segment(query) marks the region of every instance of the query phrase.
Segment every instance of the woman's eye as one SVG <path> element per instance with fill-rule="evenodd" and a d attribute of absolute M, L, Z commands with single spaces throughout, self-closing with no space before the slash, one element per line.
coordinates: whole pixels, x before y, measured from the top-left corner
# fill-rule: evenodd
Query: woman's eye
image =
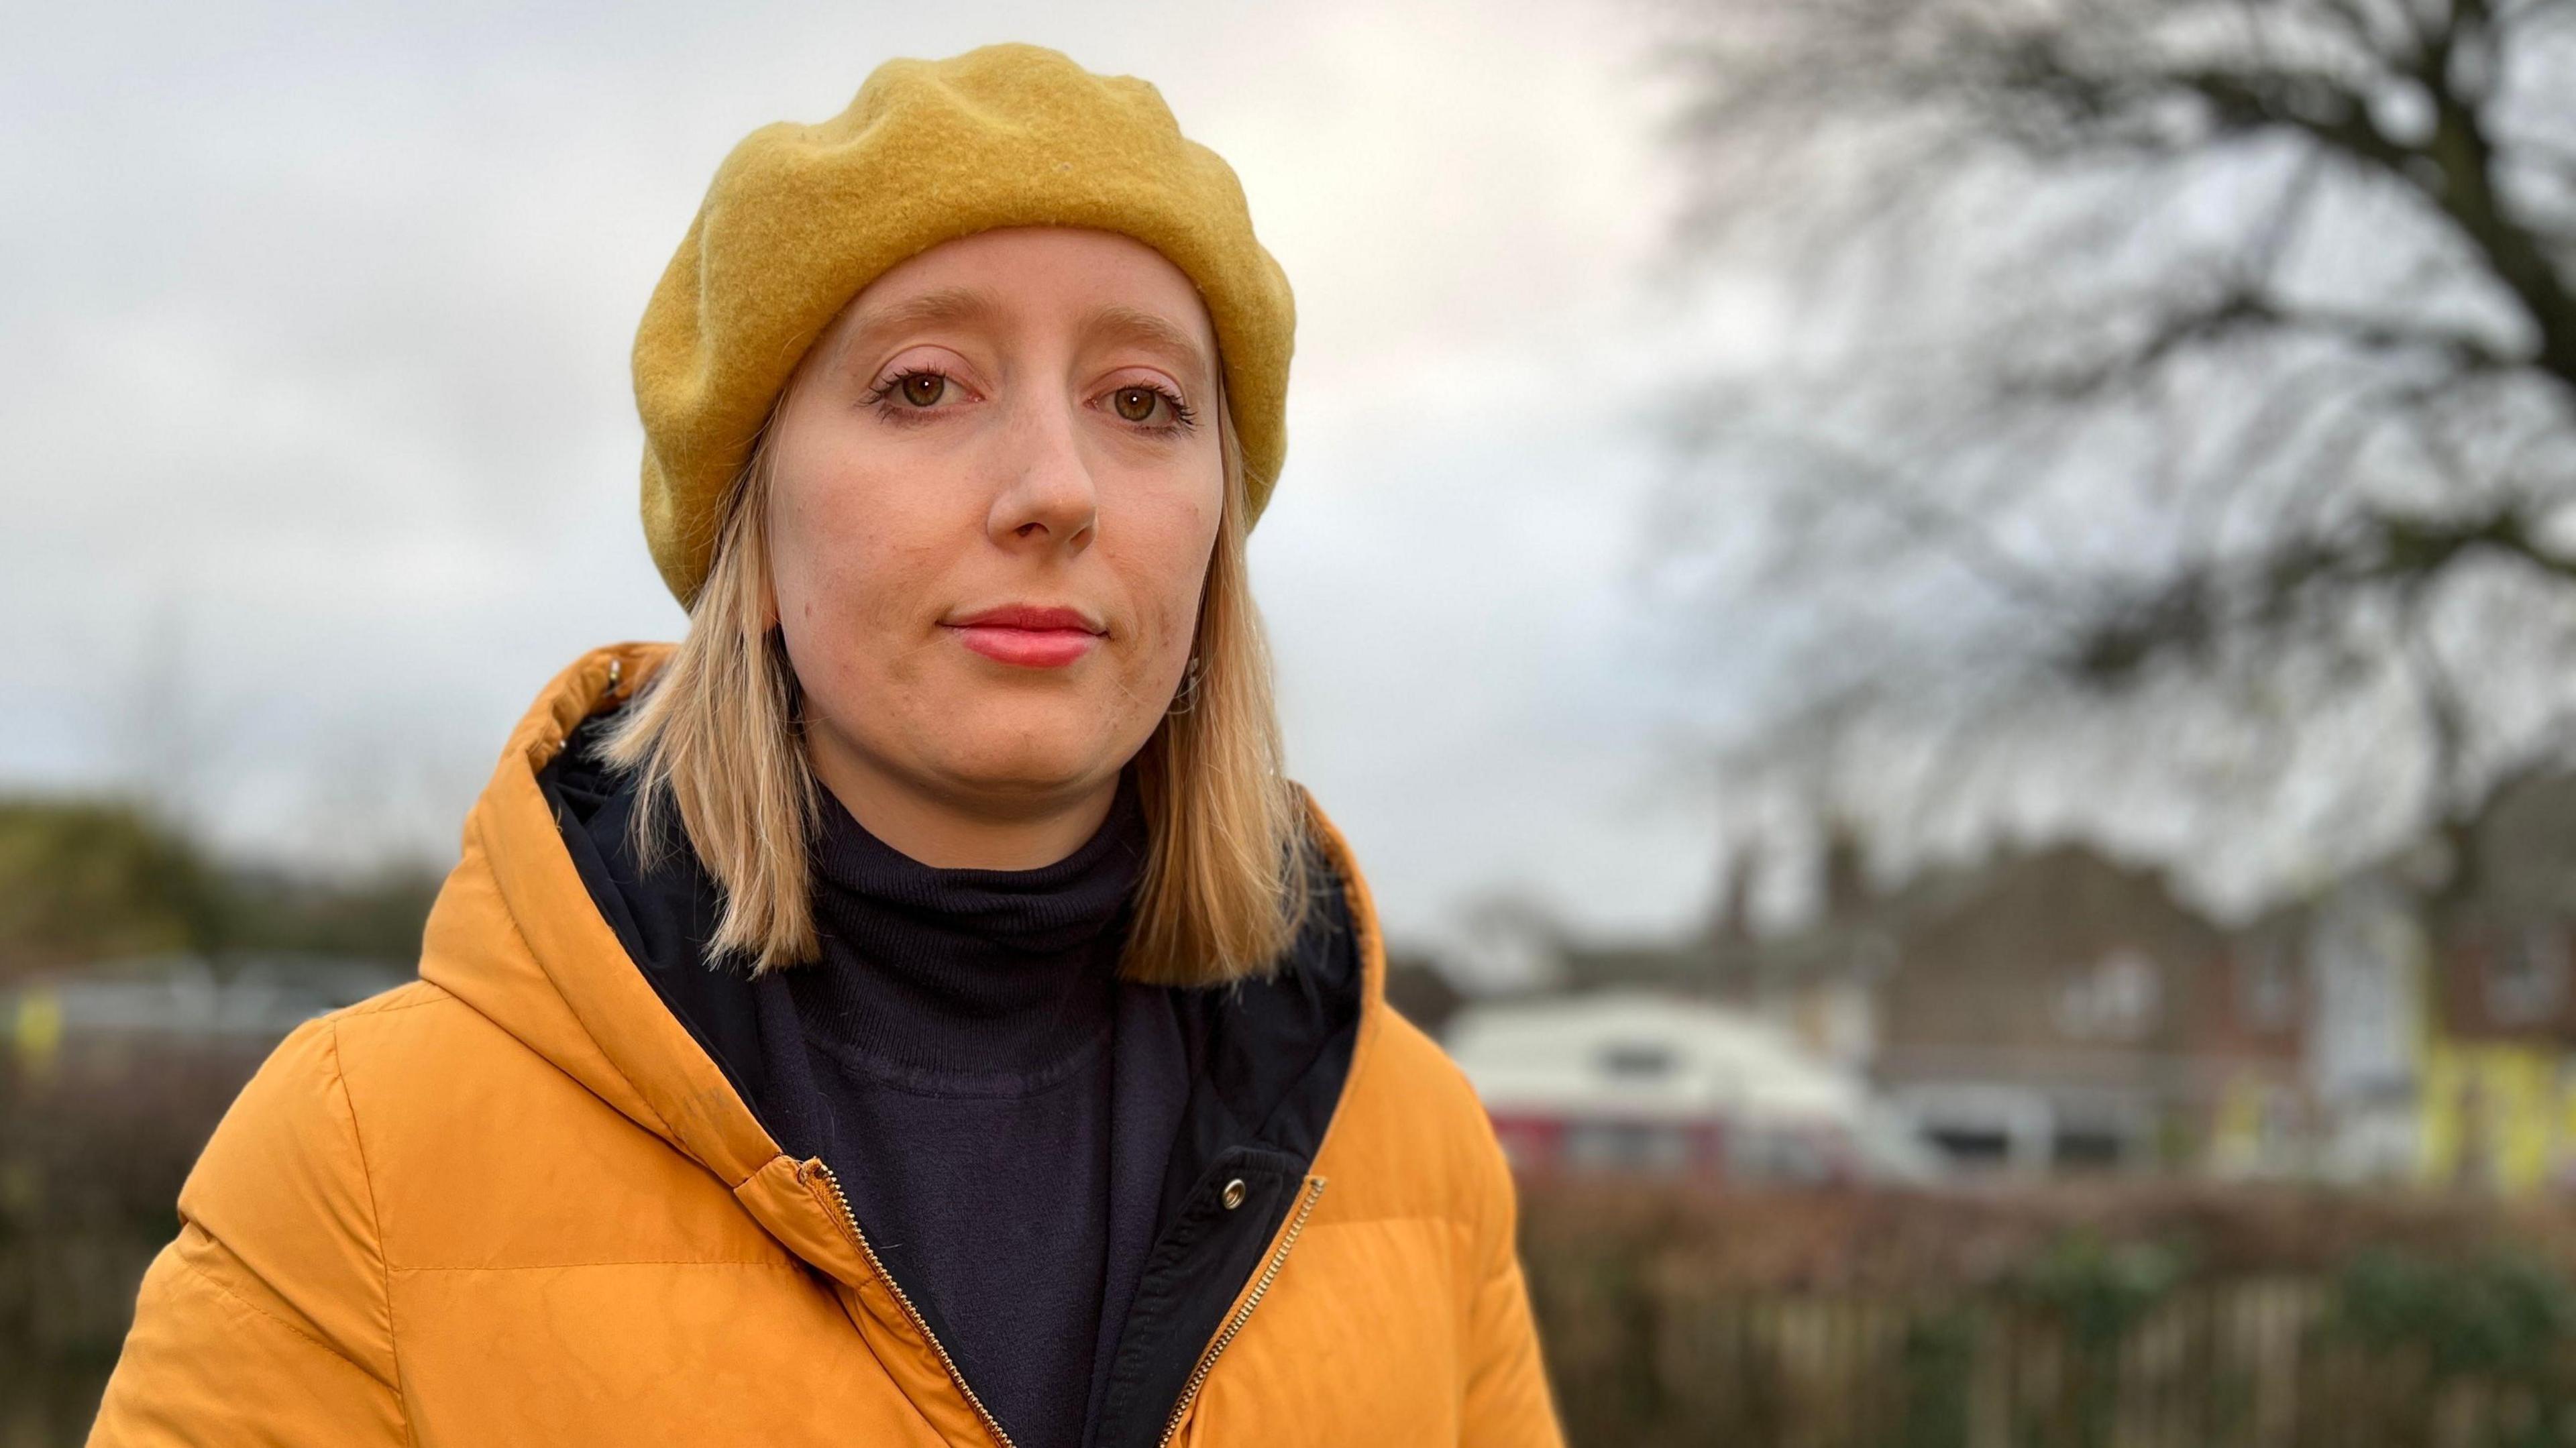
<path fill-rule="evenodd" d="M 948 380 L 943 374 L 918 372 L 909 374 L 899 380 L 897 390 L 906 402 L 916 407 L 927 408 L 933 406 L 941 400 L 947 388 Z"/>
<path fill-rule="evenodd" d="M 1120 416 L 1132 422 L 1143 422 L 1149 419 L 1161 397 L 1156 390 L 1139 385 L 1118 389 L 1113 395 L 1113 405 Z"/>

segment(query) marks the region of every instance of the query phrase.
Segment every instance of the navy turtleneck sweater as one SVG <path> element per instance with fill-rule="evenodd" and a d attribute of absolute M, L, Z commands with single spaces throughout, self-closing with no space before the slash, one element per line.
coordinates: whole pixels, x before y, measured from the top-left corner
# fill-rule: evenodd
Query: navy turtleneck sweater
<path fill-rule="evenodd" d="M 921 864 L 874 837 L 826 792 L 813 864 L 822 960 L 783 974 L 809 1056 L 828 1153 L 870 1242 L 905 1292 L 929 1304 L 932 1323 L 977 1395 L 1022 1448 L 1079 1448 L 1096 1383 L 1108 1366 L 1153 1230 L 1160 1174 L 1187 1095 L 1184 1051 L 1166 993 L 1116 978 L 1148 839 L 1132 776 L 1122 775 L 1111 812 L 1097 832 L 1065 860 L 1034 870 L 941 869 Z"/>

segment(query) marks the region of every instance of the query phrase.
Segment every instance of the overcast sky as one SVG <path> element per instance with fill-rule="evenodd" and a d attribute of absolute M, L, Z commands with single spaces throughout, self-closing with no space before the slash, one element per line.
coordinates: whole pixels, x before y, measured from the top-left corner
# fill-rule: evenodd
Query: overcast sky
<path fill-rule="evenodd" d="M 1480 897 L 1532 898 L 1598 930 L 1667 930 L 1704 909 L 1714 868 L 1713 805 L 1662 746 L 1726 707 L 1725 682 L 1676 671 L 1675 627 L 1642 602 L 1643 501 L 1663 467 L 1645 412 L 1675 359 L 1757 349 L 1770 326 L 1756 287 L 1672 297 L 1650 282 L 1676 192 L 1656 135 L 1665 104 L 1642 12 L 1617 0 L 1290 6 L 74 6 L 16 22 L 0 71 L 0 435 L 8 438 L 0 545 L 0 787 L 82 788 L 142 779 L 241 847 L 337 860 L 444 854 L 508 727 L 549 674 L 595 643 L 678 634 L 683 618 L 650 569 L 634 512 L 639 438 L 626 367 L 634 320 L 723 152 L 759 123 L 833 114 L 877 61 L 1024 38 L 1157 83 L 1187 130 L 1233 163 L 1300 303 L 1286 473 L 1253 541 L 1255 580 L 1280 653 L 1293 768 L 1349 832 L 1395 931 L 1444 936 Z"/>

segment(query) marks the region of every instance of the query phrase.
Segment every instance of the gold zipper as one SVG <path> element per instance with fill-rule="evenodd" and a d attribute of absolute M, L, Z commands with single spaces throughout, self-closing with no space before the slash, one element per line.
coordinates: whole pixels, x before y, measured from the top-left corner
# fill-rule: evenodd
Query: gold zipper
<path fill-rule="evenodd" d="M 1169 1448 L 1189 1407 L 1193 1404 L 1218 1357 L 1240 1332 L 1277 1277 L 1326 1183 L 1324 1178 L 1308 1179 L 1298 1209 L 1247 1297 L 1204 1350 L 1169 1415 L 1156 1448 Z M 1000 1448 L 1017 1448 L 1011 1438 L 971 1388 L 952 1356 L 938 1340 L 901 1286 L 885 1267 L 857 1223 L 844 1192 L 829 1165 L 816 1158 L 801 1169 L 819 1175 L 829 1191 L 841 1227 L 937 1357 L 957 1389 Z"/>
<path fill-rule="evenodd" d="M 1156 1448 L 1169 1448 L 1186 1413 L 1200 1391 L 1218 1357 L 1241 1330 L 1277 1276 L 1326 1182 L 1322 1177 L 1308 1179 L 1299 1208 L 1249 1294 L 1203 1352 L 1172 1409 Z"/>
<path fill-rule="evenodd" d="M 816 1159 L 803 1167 L 819 1174 L 828 1188 L 841 1225 L 868 1264 L 942 1364 L 956 1387 L 1000 1448 L 1016 1448 L 1010 1437 L 968 1384 L 954 1359 L 936 1338 L 923 1317 L 891 1273 L 887 1271 L 859 1227 L 840 1184 L 828 1164 Z"/>

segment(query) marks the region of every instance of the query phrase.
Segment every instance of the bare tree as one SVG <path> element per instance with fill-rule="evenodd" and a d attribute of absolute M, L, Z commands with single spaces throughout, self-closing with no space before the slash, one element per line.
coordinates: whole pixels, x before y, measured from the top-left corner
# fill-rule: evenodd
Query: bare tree
<path fill-rule="evenodd" d="M 1993 821 L 2014 781 L 2049 760 L 2061 794 L 2094 790 L 2100 805 L 2189 802 L 2172 846 L 2266 828 L 2319 869 L 2474 815 L 2498 781 L 2559 749 L 2576 688 L 2576 144 L 2576 2 L 2541 0 L 1705 0 L 1684 13 L 1675 52 L 1693 100 L 1678 129 L 1694 185 L 1687 249 L 1792 275 L 1800 308 L 1795 355 L 1760 375 L 1716 378 L 1680 410 L 1690 469 L 1664 533 L 1684 553 L 1749 546 L 1764 563 L 1711 605 L 1790 621 L 1781 705 L 1749 739 L 1747 763 L 1834 761 L 1923 819 Z"/>

